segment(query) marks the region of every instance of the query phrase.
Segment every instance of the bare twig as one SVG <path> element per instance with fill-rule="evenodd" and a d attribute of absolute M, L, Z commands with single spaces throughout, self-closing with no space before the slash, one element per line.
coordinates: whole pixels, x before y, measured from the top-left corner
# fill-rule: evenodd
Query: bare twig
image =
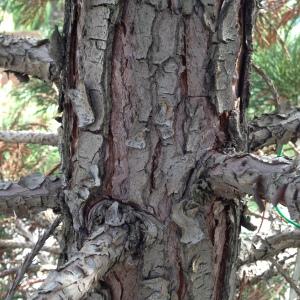
<path fill-rule="evenodd" d="M 0 140 L 1 140 L 8 143 L 20 143 L 33 144 L 48 145 L 57 146 L 58 144 L 58 135 L 54 133 L 37 132 L 33 131 L 15 131 L 11 130 L 9 131 L 0 131 Z"/>
<path fill-rule="evenodd" d="M 252 247 L 252 251 L 247 258 L 239 263 L 239 267 L 243 265 L 253 263 L 259 260 L 267 260 L 271 257 L 275 255 L 288 248 L 296 248 L 300 247 L 300 232 L 296 231 L 294 232 L 290 232 L 277 234 L 270 236 L 265 239 L 260 239 L 260 245 L 258 246 Z"/>
<path fill-rule="evenodd" d="M 35 244 L 31 242 L 21 242 L 13 240 L 4 240 L 0 239 L 0 249 L 17 249 L 15 248 L 27 249 L 25 248 L 33 249 L 35 248 Z M 55 247 L 49 247 L 45 246 L 41 249 L 44 251 L 51 252 L 49 253 L 55 254 L 59 254 L 60 252 L 59 248 Z"/>
<path fill-rule="evenodd" d="M 42 265 L 34 264 L 36 265 L 32 265 L 28 268 L 27 273 L 34 272 L 38 272 L 36 271 L 43 272 L 48 272 L 55 269 L 56 267 L 53 265 Z M 15 274 L 19 271 L 19 267 L 15 267 L 7 270 L 0 271 L 0 278 L 5 277 L 10 275 Z"/>
<path fill-rule="evenodd" d="M 24 275 L 27 271 L 31 264 L 34 258 L 38 253 L 44 245 L 46 241 L 53 233 L 56 228 L 60 223 L 62 220 L 62 216 L 60 216 L 56 218 L 56 219 L 53 223 L 48 230 L 47 229 L 41 237 L 40 237 L 31 253 L 28 254 L 25 259 L 13 283 L 10 288 L 6 297 L 5 300 L 9 300 L 13 299 L 14 293 L 15 295 L 16 290 L 22 279 Z"/>
<path fill-rule="evenodd" d="M 288 275 L 287 276 L 287 272 L 283 269 L 281 265 L 276 262 L 273 258 L 270 258 L 271 263 L 276 267 L 278 271 L 285 279 L 290 285 L 297 294 L 299 297 L 300 295 L 300 291 L 299 287 L 295 284 L 294 280 Z"/>
<path fill-rule="evenodd" d="M 280 97 L 278 92 L 273 82 L 268 76 L 263 69 L 262 69 L 258 66 L 252 62 L 252 66 L 256 73 L 264 80 L 271 92 L 273 97 L 274 103 L 278 111 L 280 111 Z"/>
<path fill-rule="evenodd" d="M 19 267 L 15 267 L 15 268 L 8 269 L 1 272 L 0 273 L 0 278 L 14 274 L 18 272 L 19 271 Z M 27 272 L 29 273 L 30 272 L 36 272 L 40 270 L 40 266 L 38 265 L 32 265 L 28 268 Z"/>
<path fill-rule="evenodd" d="M 297 254 L 296 259 L 295 266 L 292 279 L 296 282 L 298 282 L 300 277 L 300 248 L 297 249 Z M 296 292 L 291 287 L 290 292 L 289 299 L 292 300 L 296 299 Z"/>

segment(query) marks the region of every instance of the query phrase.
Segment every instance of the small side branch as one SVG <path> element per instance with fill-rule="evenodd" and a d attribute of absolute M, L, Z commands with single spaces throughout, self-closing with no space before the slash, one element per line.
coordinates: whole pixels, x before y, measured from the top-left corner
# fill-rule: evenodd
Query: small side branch
<path fill-rule="evenodd" d="M 46 177 L 40 174 L 37 173 L 21 178 L 19 182 L 0 182 L 0 213 L 11 214 L 15 212 L 18 216 L 28 215 L 28 211 L 41 211 L 50 208 L 59 208 L 59 194 L 61 191 L 61 180 L 55 176 L 50 176 Z"/>
<path fill-rule="evenodd" d="M 26 38 L 12 35 L 0 34 L 0 68 L 22 74 L 26 74 L 47 81 L 52 81 L 58 77 L 58 68 L 55 61 L 49 54 L 50 46 L 50 41 L 46 39 L 42 40 L 39 40 L 31 38 Z"/>
<path fill-rule="evenodd" d="M 265 146 L 275 144 L 279 142 L 282 144 L 288 143 L 291 139 L 295 139 L 300 137 L 300 109 L 297 108 L 292 110 L 285 114 L 266 114 L 260 117 L 256 118 L 250 123 L 249 128 L 249 147 L 250 151 L 254 151 Z"/>
<path fill-rule="evenodd" d="M 251 64 L 256 73 L 264 80 L 268 87 L 273 97 L 274 103 L 277 109 L 277 111 L 280 111 L 280 97 L 278 92 L 273 82 L 267 75 L 264 70 L 252 62 L 252 64 Z"/>
<path fill-rule="evenodd" d="M 28 242 L 21 242 L 13 240 L 0 240 L 0 249 L 5 249 L 3 250 L 11 249 L 15 249 L 19 248 L 26 249 L 26 248 L 33 249 L 35 246 L 35 244 Z M 57 255 L 60 253 L 60 249 L 56 247 L 49 247 L 45 246 L 41 249 L 44 251 Z"/>
<path fill-rule="evenodd" d="M 266 238 L 266 239 L 259 239 L 259 245 L 255 245 L 255 247 L 252 247 L 251 252 L 247 258 L 239 263 L 239 267 L 240 266 L 253 263 L 259 260 L 267 260 L 273 257 L 278 254 L 282 251 L 289 248 L 300 248 L 300 232 L 294 231 L 295 232 L 290 232 L 277 234 Z"/>
<path fill-rule="evenodd" d="M 292 219 L 296 220 L 300 218 L 300 179 L 298 166 L 296 161 L 292 161 L 280 158 L 274 158 L 272 159 L 265 157 L 264 158 L 249 154 L 241 154 L 227 155 L 214 152 L 210 154 L 208 161 L 206 161 L 206 170 L 205 174 L 206 179 L 210 184 L 215 193 L 221 197 L 231 199 L 235 197 L 240 197 L 246 194 L 253 195 L 259 206 L 263 208 L 262 199 L 269 201 L 274 205 L 281 203 L 287 206 Z"/>
<path fill-rule="evenodd" d="M 15 279 L 9 290 L 5 300 L 9 300 L 13 299 L 14 293 L 15 295 L 16 290 L 24 275 L 27 271 L 30 266 L 31 265 L 34 258 L 39 252 L 44 245 L 46 241 L 54 232 L 62 220 L 62 216 L 60 216 L 56 218 L 56 219 L 53 223 L 48 230 L 47 229 L 41 237 L 40 237 L 32 251 L 32 252 L 27 255 L 20 269 L 19 270 Z"/>
<path fill-rule="evenodd" d="M 58 135 L 53 133 L 48 133 L 29 131 L 0 131 L 0 140 L 9 143 L 20 143 L 33 144 L 48 145 L 57 146 L 58 144 Z"/>
<path fill-rule="evenodd" d="M 299 288 L 293 280 L 287 273 L 288 272 L 284 270 L 281 265 L 276 262 L 273 258 L 270 258 L 271 263 L 275 266 L 278 271 L 285 279 L 290 285 L 299 297 L 300 295 L 300 290 Z"/>

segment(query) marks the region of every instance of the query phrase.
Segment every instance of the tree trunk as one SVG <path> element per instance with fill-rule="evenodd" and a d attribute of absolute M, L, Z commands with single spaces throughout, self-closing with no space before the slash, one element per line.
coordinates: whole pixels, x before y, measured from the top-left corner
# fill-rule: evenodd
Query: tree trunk
<path fill-rule="evenodd" d="M 248 75 L 252 41 L 251 36 L 255 4 L 255 0 L 85 0 L 66 0 L 63 42 L 56 29 L 50 40 L 34 41 L 0 36 L 0 67 L 60 83 L 59 110 L 63 110 L 62 125 L 53 143 L 58 143 L 62 158 L 62 178 L 35 174 L 24 177 L 18 183 L 0 182 L 0 206 L 7 213 L 14 211 L 25 215 L 29 211 L 50 208 L 63 215 L 63 248 L 57 271 L 51 273 L 32 299 L 231 299 L 235 296 L 236 269 L 244 263 L 277 254 L 284 247 L 298 244 L 288 236 L 270 237 L 266 243 L 275 245 L 271 248 L 262 245 L 264 255 L 260 257 L 255 251 L 244 261 L 238 261 L 240 225 L 246 223 L 240 198 L 247 193 L 253 195 L 260 208 L 264 209 L 263 198 L 277 206 L 278 202 L 286 204 L 293 219 L 300 219 L 300 178 L 297 163 L 281 158 L 266 159 L 247 153 L 265 145 L 285 143 L 299 136 L 298 108 L 287 113 L 263 115 L 247 126 L 245 116 L 249 95 Z M 18 272 L 17 280 L 11 288 L 9 300 L 21 278 Z M 29 141 L 28 137 L 18 133 L 18 139 Z M 31 141 L 40 141 L 40 136 L 30 136 Z"/>
<path fill-rule="evenodd" d="M 66 1 L 66 15 L 64 32 L 66 37 L 66 48 L 63 91 L 63 141 L 62 156 L 65 179 L 65 207 L 71 222 L 65 222 L 65 239 L 64 260 L 68 261 L 75 249 L 79 250 L 85 246 L 100 210 L 106 216 L 103 229 L 109 235 L 112 228 L 127 225 L 126 230 L 129 236 L 126 240 L 122 231 L 123 255 L 118 248 L 112 255 L 117 261 L 98 272 L 102 277 L 92 297 L 96 292 L 106 299 L 233 299 L 235 292 L 235 273 L 239 244 L 238 240 L 240 224 L 241 204 L 237 201 L 225 200 L 209 188 L 199 177 L 206 153 L 210 150 L 221 151 L 230 147 L 245 151 L 245 124 L 244 113 L 248 100 L 248 71 L 252 24 L 253 2 L 241 0 L 209 1 L 146 0 L 142 1 L 89 0 L 85 1 Z M 75 299 L 81 299 L 92 283 L 92 279 L 84 287 L 84 293 L 76 294 L 76 288 L 61 288 L 60 295 L 66 299 L 71 295 Z M 144 216 L 127 222 L 111 223 L 130 208 L 130 216 Z M 41 298 L 49 292 L 49 288 L 40 291 Z M 75 272 L 70 265 L 66 268 L 69 272 Z M 114 216 L 107 222 L 107 214 Z M 149 225 L 144 228 L 141 223 Z"/>

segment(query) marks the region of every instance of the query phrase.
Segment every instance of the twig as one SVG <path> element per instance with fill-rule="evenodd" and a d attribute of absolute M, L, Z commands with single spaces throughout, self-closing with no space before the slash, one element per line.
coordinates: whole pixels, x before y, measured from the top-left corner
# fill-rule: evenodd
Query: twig
<path fill-rule="evenodd" d="M 300 155 L 300 151 L 293 142 L 289 141 L 288 144 L 294 151 L 296 154 L 297 155 L 299 156 Z"/>
<path fill-rule="evenodd" d="M 61 163 L 60 163 L 56 165 L 50 170 L 46 173 L 46 176 L 50 176 L 51 175 L 57 170 L 58 170 L 61 165 Z"/>
<path fill-rule="evenodd" d="M 13 268 L 0 272 L 0 278 L 4 277 L 17 273 L 19 271 L 19 267 L 14 267 L 16 268 Z M 40 266 L 38 265 L 32 265 L 28 268 L 27 272 L 36 272 L 40 270 Z"/>
<path fill-rule="evenodd" d="M 297 294 L 299 297 L 300 295 L 300 291 L 299 287 L 295 284 L 294 280 L 288 275 L 287 275 L 285 270 L 283 269 L 281 265 L 276 262 L 273 258 L 270 258 L 271 263 L 276 267 L 278 271 L 285 279 L 290 285 Z"/>
<path fill-rule="evenodd" d="M 265 82 L 269 88 L 271 93 L 272 94 L 275 105 L 278 111 L 280 110 L 280 97 L 278 92 L 273 82 L 267 75 L 263 69 L 262 69 L 252 62 L 252 66 L 254 70 Z"/>
<path fill-rule="evenodd" d="M 62 216 L 58 216 L 48 230 L 47 229 L 41 237 L 40 237 L 31 253 L 28 254 L 20 268 L 19 272 L 18 272 L 16 277 L 10 288 L 6 297 L 5 300 L 12 300 L 17 288 L 31 264 L 34 258 L 38 253 L 44 245 L 46 241 L 53 233 L 56 228 L 60 223 L 62 220 Z"/>
<path fill-rule="evenodd" d="M 13 240 L 4 240 L 0 239 L 0 249 L 15 249 L 19 248 L 21 249 L 25 249 L 30 248 L 28 249 L 33 249 L 35 248 L 35 244 L 31 242 L 20 242 Z M 57 247 L 51 247 L 45 246 L 40 250 L 45 251 L 53 254 L 57 254 L 56 255 L 60 253 L 60 249 Z"/>
<path fill-rule="evenodd" d="M 293 278 L 294 282 L 298 282 L 300 277 L 300 248 L 297 249 L 297 254 L 295 264 L 292 280 Z M 296 295 L 295 291 L 291 288 L 290 287 L 289 299 L 291 300 L 296 299 Z"/>
<path fill-rule="evenodd" d="M 35 265 L 32 265 L 28 268 L 27 273 L 31 273 L 39 271 L 40 272 L 48 272 L 55 269 L 56 267 L 57 266 L 47 264 L 45 265 L 33 264 Z M 5 277 L 10 275 L 15 274 L 19 271 L 20 268 L 19 267 L 15 267 L 7 270 L 0 271 L 0 278 Z"/>

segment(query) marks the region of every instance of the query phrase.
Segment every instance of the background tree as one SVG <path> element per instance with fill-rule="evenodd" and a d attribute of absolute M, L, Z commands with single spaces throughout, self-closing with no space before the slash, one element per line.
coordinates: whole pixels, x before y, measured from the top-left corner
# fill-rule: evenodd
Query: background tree
<path fill-rule="evenodd" d="M 22 74 L 26 72 L 45 80 L 61 81 L 59 106 L 63 111 L 61 147 L 63 177 L 61 181 L 53 177 L 29 176 L 14 184 L 3 183 L 1 193 L 3 210 L 10 211 L 12 207 L 16 212 L 52 207 L 63 216 L 63 241 L 60 268 L 49 277 L 33 298 L 38 299 L 50 298 L 77 299 L 89 298 L 140 299 L 232 299 L 235 294 L 236 274 L 240 226 L 243 221 L 243 204 L 239 198 L 246 193 L 254 195 L 258 204 L 263 205 L 262 199 L 287 205 L 293 218 L 298 218 L 298 180 L 297 169 L 291 161 L 279 159 L 264 160 L 246 153 L 268 144 L 287 141 L 297 131 L 272 115 L 252 123 L 248 140 L 245 114 L 249 96 L 248 78 L 251 47 L 251 34 L 255 4 L 251 1 L 225 1 L 219 4 L 212 1 L 122 1 L 101 0 L 85 2 L 67 1 L 65 8 L 64 41 L 65 49 L 60 48 L 59 37 L 54 37 L 49 41 L 32 41 L 4 36 L 0 43 L 2 65 Z M 283 129 L 280 134 L 272 128 L 276 125 Z M 274 119 L 275 125 L 269 126 L 270 117 Z M 289 113 L 283 119 L 289 119 Z"/>

